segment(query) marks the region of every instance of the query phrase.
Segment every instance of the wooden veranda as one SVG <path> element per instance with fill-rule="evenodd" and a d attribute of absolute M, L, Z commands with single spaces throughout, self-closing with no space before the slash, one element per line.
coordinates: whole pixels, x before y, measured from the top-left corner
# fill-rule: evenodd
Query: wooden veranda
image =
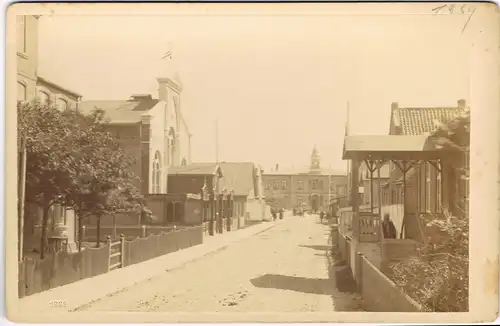
<path fill-rule="evenodd" d="M 447 170 L 455 161 L 461 157 L 459 151 L 451 149 L 439 149 L 427 135 L 406 136 L 398 135 L 357 135 L 344 137 L 343 159 L 351 161 L 351 188 L 350 200 L 352 211 L 352 236 L 359 242 L 379 242 L 382 236 L 380 225 L 382 207 L 381 196 L 380 168 L 388 162 L 392 162 L 398 167 L 402 174 L 403 202 L 403 224 L 400 231 L 400 238 L 406 237 L 405 222 L 408 218 L 406 208 L 408 203 L 407 192 L 407 182 L 406 177 L 409 170 L 425 163 L 431 164 L 443 176 L 443 171 Z M 360 199 L 358 194 L 359 184 L 359 170 L 361 162 L 365 162 L 370 174 L 370 211 L 360 211 Z M 453 207 L 454 196 L 449 196 L 454 190 L 451 178 L 441 177 L 440 180 L 442 189 L 441 196 L 442 206 Z M 373 175 L 377 171 L 378 185 L 378 207 L 375 211 L 373 197 Z"/>

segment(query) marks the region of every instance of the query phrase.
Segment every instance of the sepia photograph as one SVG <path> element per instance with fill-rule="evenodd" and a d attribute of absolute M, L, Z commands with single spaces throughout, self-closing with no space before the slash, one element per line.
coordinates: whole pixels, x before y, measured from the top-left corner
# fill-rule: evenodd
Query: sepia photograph
<path fill-rule="evenodd" d="M 12 4 L 7 11 L 6 189 L 17 187 L 17 193 L 7 190 L 6 249 L 7 318 L 14 322 L 123 322 L 409 322 L 494 321 L 498 313 L 498 245 L 500 97 L 499 70 L 500 27 L 498 5 L 491 3 L 430 3 L 182 4 Z"/>

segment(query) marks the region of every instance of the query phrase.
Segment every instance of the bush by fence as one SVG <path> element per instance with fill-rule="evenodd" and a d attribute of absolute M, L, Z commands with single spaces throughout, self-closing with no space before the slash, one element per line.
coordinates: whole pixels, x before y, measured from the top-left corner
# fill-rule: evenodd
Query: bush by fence
<path fill-rule="evenodd" d="M 124 240 L 123 251 L 120 256 L 115 256 L 115 251 L 121 251 L 121 246 L 113 247 L 113 252 L 108 244 L 98 249 L 88 248 L 78 253 L 69 253 L 61 252 L 47 257 L 43 260 L 36 260 L 26 257 L 18 266 L 18 285 L 20 298 L 88 278 L 107 273 L 112 265 L 117 263 L 111 257 L 122 257 L 121 266 L 124 267 L 158 257 L 175 251 L 180 250 L 203 243 L 203 226 L 198 226 L 177 230 L 167 233 L 151 234 L 146 238 L 136 238 L 131 241 Z"/>

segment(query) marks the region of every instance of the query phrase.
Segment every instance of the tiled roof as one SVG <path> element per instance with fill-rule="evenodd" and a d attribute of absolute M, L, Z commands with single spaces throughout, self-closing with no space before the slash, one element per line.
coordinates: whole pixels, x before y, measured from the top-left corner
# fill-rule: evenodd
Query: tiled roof
<path fill-rule="evenodd" d="M 398 108 L 393 110 L 393 123 L 400 128 L 402 135 L 420 135 L 432 132 L 442 123 L 446 123 L 457 117 L 462 111 L 462 109 L 455 107 L 435 107 L 431 108 Z"/>
<path fill-rule="evenodd" d="M 80 111 L 85 114 L 89 114 L 96 109 L 103 109 L 106 113 L 106 117 L 110 119 L 110 123 L 131 123 L 140 122 L 140 116 L 147 111 L 155 106 L 160 101 L 156 99 L 141 99 L 140 101 L 134 100 L 92 100 L 80 102 L 78 107 Z"/>

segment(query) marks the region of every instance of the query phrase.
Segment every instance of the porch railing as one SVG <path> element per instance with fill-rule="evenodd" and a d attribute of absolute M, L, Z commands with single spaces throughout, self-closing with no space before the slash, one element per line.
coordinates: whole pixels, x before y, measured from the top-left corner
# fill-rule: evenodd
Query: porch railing
<path fill-rule="evenodd" d="M 358 221 L 358 230 L 357 234 L 360 242 L 380 242 L 380 215 L 366 212 L 359 212 Z"/>
<path fill-rule="evenodd" d="M 380 241 L 380 217 L 378 214 L 369 212 L 370 208 L 360 207 L 360 211 L 357 220 L 357 224 L 355 221 L 354 215 L 351 207 L 347 207 L 340 210 L 339 229 L 344 235 L 352 235 L 352 237 L 361 242 L 376 242 Z"/>

